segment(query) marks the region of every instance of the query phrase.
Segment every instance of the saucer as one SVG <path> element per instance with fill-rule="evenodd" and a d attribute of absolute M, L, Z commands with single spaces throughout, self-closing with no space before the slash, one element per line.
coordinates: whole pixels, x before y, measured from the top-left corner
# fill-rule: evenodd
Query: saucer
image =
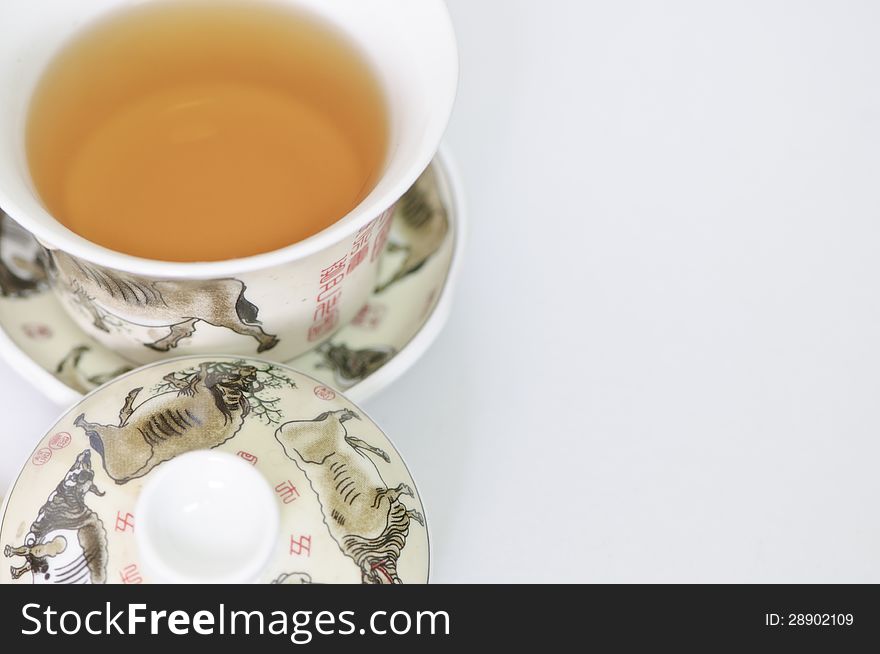
<path fill-rule="evenodd" d="M 418 490 L 405 463 L 384 432 L 357 405 L 314 378 L 280 364 L 255 359 L 212 355 L 184 357 L 155 363 L 116 378 L 69 409 L 45 434 L 23 465 L 0 513 L 0 584 L 106 584 L 175 583 L 376 584 L 427 583 L 430 569 L 429 532 Z"/>
<path fill-rule="evenodd" d="M 342 391 L 355 402 L 363 402 L 396 380 L 426 352 L 446 323 L 450 313 L 455 280 L 463 246 L 465 226 L 461 194 L 457 176 L 448 155 L 442 152 L 396 207 L 390 239 L 381 260 L 379 281 L 371 297 L 357 317 L 320 347 L 284 363 L 322 381 L 330 392 Z M 98 387 L 133 369 L 136 365 L 96 342 L 77 327 L 48 288 L 37 242 L 25 231 L 0 211 L 0 355 L 37 388 L 59 404 L 69 404 Z"/>

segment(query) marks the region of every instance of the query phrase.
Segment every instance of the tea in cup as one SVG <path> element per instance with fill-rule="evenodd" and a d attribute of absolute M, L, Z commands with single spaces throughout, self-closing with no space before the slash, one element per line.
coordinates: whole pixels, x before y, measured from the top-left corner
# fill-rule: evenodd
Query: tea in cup
<path fill-rule="evenodd" d="M 53 289 L 80 328 L 137 364 L 173 355 L 213 351 L 288 360 L 320 344 L 356 315 L 373 289 L 394 206 L 433 159 L 449 118 L 457 85 L 458 59 L 448 11 L 441 0 L 401 3 L 394 0 L 154 1 L 132 6 L 123 0 L 35 0 L 0 9 L 0 206 L 46 247 Z"/>

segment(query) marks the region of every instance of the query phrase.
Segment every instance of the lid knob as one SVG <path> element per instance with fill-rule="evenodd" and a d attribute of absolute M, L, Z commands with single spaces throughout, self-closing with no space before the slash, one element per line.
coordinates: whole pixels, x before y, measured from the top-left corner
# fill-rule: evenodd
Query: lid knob
<path fill-rule="evenodd" d="M 255 583 L 267 565 L 278 543 L 279 513 L 277 500 L 265 478 L 252 466 L 234 455 L 212 450 L 184 454 L 159 466 L 146 482 L 137 504 L 138 524 L 135 535 L 144 570 L 155 583 Z"/>

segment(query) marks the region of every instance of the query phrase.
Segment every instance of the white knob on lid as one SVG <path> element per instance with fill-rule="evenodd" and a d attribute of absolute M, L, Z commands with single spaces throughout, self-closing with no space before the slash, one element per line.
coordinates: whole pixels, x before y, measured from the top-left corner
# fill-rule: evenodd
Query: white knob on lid
<path fill-rule="evenodd" d="M 143 569 L 154 583 L 251 583 L 256 581 L 268 564 L 278 544 L 279 518 L 278 501 L 266 480 L 255 468 L 234 455 L 213 450 L 187 453 L 162 464 L 148 477 L 137 503 L 135 536 Z"/>

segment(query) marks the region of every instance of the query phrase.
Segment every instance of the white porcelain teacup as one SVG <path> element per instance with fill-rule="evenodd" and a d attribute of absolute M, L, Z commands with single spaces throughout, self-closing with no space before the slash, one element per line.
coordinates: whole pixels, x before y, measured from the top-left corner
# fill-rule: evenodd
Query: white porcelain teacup
<path fill-rule="evenodd" d="M 349 214 L 312 238 L 273 252 L 235 260 L 204 263 L 173 263 L 143 259 L 112 251 L 83 239 L 54 219 L 41 203 L 30 177 L 25 150 L 25 123 L 31 95 L 48 62 L 67 40 L 104 13 L 135 3 L 130 0 L 30 0 L 0 3 L 0 207 L 38 239 L 49 252 L 53 289 L 78 325 L 97 340 L 135 362 L 145 363 L 173 355 L 220 351 L 231 354 L 255 354 L 278 361 L 288 360 L 323 342 L 358 313 L 374 286 L 380 253 L 387 238 L 392 208 L 434 158 L 452 111 L 458 80 L 458 55 L 450 17 L 443 0 L 274 0 L 309 10 L 340 28 L 363 50 L 377 72 L 387 94 L 392 129 L 385 172 L 369 196 Z M 246 216 L 240 228 L 248 229 Z"/>

